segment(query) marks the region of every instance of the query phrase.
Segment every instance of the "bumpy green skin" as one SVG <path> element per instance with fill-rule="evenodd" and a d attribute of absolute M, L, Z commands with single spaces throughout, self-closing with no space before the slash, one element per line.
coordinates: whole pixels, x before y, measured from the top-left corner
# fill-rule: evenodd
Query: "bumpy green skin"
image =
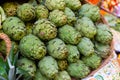
<path fill-rule="evenodd" d="M 36 15 L 35 10 L 35 9 L 32 5 L 28 3 L 26 3 L 22 4 L 22 5 L 18 7 L 17 12 L 17 16 L 19 17 L 24 21 L 30 21 L 34 19 Z"/>
<path fill-rule="evenodd" d="M 55 38 L 51 40 L 48 42 L 48 43 L 47 47 L 49 55 L 53 56 L 55 58 L 59 59 L 63 59 L 67 58 L 68 54 L 68 52 L 67 48 L 65 44 L 61 39 Z"/>
<path fill-rule="evenodd" d="M 68 52 L 68 56 L 67 59 L 69 63 L 73 63 L 78 61 L 80 57 L 80 54 L 77 48 L 77 46 L 71 45 L 67 45 Z"/>
<path fill-rule="evenodd" d="M 83 17 L 80 19 L 78 19 L 75 25 L 75 27 L 82 35 L 83 36 L 90 38 L 94 38 L 95 35 L 97 30 L 96 29 L 95 25 L 94 24 L 88 17 Z"/>
<path fill-rule="evenodd" d="M 45 6 L 50 10 L 56 10 L 54 9 L 64 10 L 66 5 L 64 0 L 46 0 L 45 2 Z"/>
<path fill-rule="evenodd" d="M 56 37 L 57 33 L 57 29 L 55 25 L 49 21 L 45 19 L 41 19 L 37 21 L 36 21 L 34 26 L 32 27 L 34 27 L 33 30 L 33 34 L 39 37 L 40 39 L 45 40 L 50 40 Z"/>
<path fill-rule="evenodd" d="M 95 50 L 98 55 L 103 58 L 107 58 L 109 56 L 110 50 L 110 46 L 109 45 L 105 45 L 100 43 L 95 43 Z"/>
<path fill-rule="evenodd" d="M 89 68 L 81 61 L 79 60 L 75 63 L 73 63 L 69 64 L 69 65 L 67 70 L 70 75 L 71 76 L 77 78 L 83 78 L 87 76 L 90 72 Z"/>
<path fill-rule="evenodd" d="M 16 2 L 6 2 L 3 4 L 3 8 L 5 12 L 7 15 L 8 16 L 15 16 L 17 11 L 18 5 Z"/>
<path fill-rule="evenodd" d="M 99 42 L 103 44 L 110 44 L 113 38 L 112 32 L 110 30 L 107 25 L 100 23 L 102 24 L 98 24 L 97 27 L 97 33 L 95 39 Z"/>
<path fill-rule="evenodd" d="M 94 53 L 94 45 L 90 39 L 85 37 L 83 37 L 78 45 L 77 44 L 78 49 L 82 55 L 83 54 L 84 56 L 88 56 Z"/>
<path fill-rule="evenodd" d="M 94 53 L 94 54 L 91 55 L 87 57 L 83 57 L 82 60 L 87 66 L 93 69 L 97 69 L 100 65 L 102 60 L 101 57 L 97 56 L 98 55 Z"/>
<path fill-rule="evenodd" d="M 0 46 L 1 46 L 0 48 L 0 52 L 5 58 L 6 54 L 6 48 L 7 50 L 6 46 L 5 41 L 1 40 L 0 42 Z M 18 44 L 16 42 L 12 41 L 12 45 L 14 46 L 13 49 L 13 53 L 16 54 L 18 50 Z"/>
<path fill-rule="evenodd" d="M 41 74 L 40 70 L 38 69 L 35 75 L 35 78 L 32 80 L 51 80 L 49 79 L 45 76 Z"/>
<path fill-rule="evenodd" d="M 62 26 L 60 29 L 59 27 L 58 33 L 59 37 L 66 43 L 73 44 L 78 44 L 79 43 L 81 39 L 81 35 L 76 29 L 69 25 L 66 25 Z"/>
<path fill-rule="evenodd" d="M 21 39 L 19 46 L 20 51 L 22 55 L 34 60 L 37 59 L 39 60 L 45 56 L 46 52 L 46 48 L 43 42 L 37 37 L 31 34 L 30 34 L 26 36 Z"/>
<path fill-rule="evenodd" d="M 30 74 L 30 76 L 34 77 L 36 72 L 36 67 L 35 63 L 31 60 L 26 58 L 22 58 L 18 60 L 17 63 L 17 67 L 26 71 Z"/>
<path fill-rule="evenodd" d="M 71 78 L 67 71 L 62 71 L 58 73 L 54 80 L 71 80 Z"/>
<path fill-rule="evenodd" d="M 59 69 L 59 70 L 63 71 L 63 70 L 67 69 L 68 65 L 67 60 L 59 60 L 57 61 Z"/>
<path fill-rule="evenodd" d="M 99 7 L 98 7 L 94 5 L 89 4 L 86 4 L 82 5 L 79 11 L 79 16 L 84 16 L 89 17 L 93 22 L 94 20 L 94 22 L 99 20 L 100 18 L 100 11 Z"/>
<path fill-rule="evenodd" d="M 26 28 L 26 35 L 31 34 L 32 34 L 33 23 L 31 22 L 27 22 L 26 24 L 25 22 Z"/>
<path fill-rule="evenodd" d="M 37 19 L 47 18 L 49 13 L 47 8 L 43 5 L 38 5 L 35 10 Z"/>
<path fill-rule="evenodd" d="M 65 25 L 67 22 L 67 17 L 64 12 L 63 12 L 59 10 L 52 10 L 54 11 L 50 12 L 49 17 L 50 21 L 54 23 L 57 27 L 60 26 Z"/>
<path fill-rule="evenodd" d="M 81 6 L 81 4 L 80 0 L 65 0 L 66 6 L 73 10 L 79 10 Z"/>
<path fill-rule="evenodd" d="M 46 56 L 41 60 L 40 61 L 38 64 L 38 66 L 42 74 L 49 78 L 54 78 L 58 72 L 58 66 L 56 61 L 53 57 L 49 56 Z"/>
<path fill-rule="evenodd" d="M 2 27 L 3 25 L 3 30 L 7 35 L 13 39 L 18 41 L 25 36 L 26 32 L 25 25 L 23 22 L 23 20 L 22 22 L 19 18 L 15 17 L 9 17 L 4 21 Z"/>
<path fill-rule="evenodd" d="M 65 15 L 67 15 L 67 24 L 71 24 L 70 25 L 74 23 L 75 23 L 76 19 L 74 12 L 69 8 L 67 6 L 64 11 Z"/>

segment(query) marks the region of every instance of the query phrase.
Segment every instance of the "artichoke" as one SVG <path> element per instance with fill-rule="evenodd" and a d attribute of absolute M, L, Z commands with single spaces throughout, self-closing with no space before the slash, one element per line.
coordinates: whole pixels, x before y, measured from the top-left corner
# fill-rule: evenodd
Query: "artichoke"
<path fill-rule="evenodd" d="M 95 43 L 95 50 L 98 55 L 103 58 L 107 58 L 109 56 L 110 50 L 110 46 L 109 45 L 105 45 L 100 43 Z"/>
<path fill-rule="evenodd" d="M 17 67 L 23 70 L 28 72 L 30 75 L 30 76 L 34 77 L 36 72 L 36 67 L 35 63 L 31 60 L 26 58 L 22 58 L 18 60 L 17 63 Z"/>
<path fill-rule="evenodd" d="M 103 23 L 97 25 L 97 35 L 96 33 L 95 39 L 99 42 L 103 44 L 110 44 L 113 38 L 112 32 L 110 30 L 106 24 L 101 24 Z"/>
<path fill-rule="evenodd" d="M 100 65 L 102 60 L 101 57 L 97 56 L 98 55 L 94 53 L 94 54 L 91 55 L 86 57 L 83 57 L 82 60 L 87 66 L 93 69 L 97 69 Z"/>
<path fill-rule="evenodd" d="M 91 4 L 86 4 L 82 5 L 79 11 L 79 16 L 85 16 L 89 18 L 93 21 L 95 22 L 99 20 L 100 18 L 100 11 L 99 7 L 96 6 Z"/>
<path fill-rule="evenodd" d="M 47 18 L 49 13 L 47 8 L 43 5 L 38 5 L 35 10 L 37 19 Z"/>
<path fill-rule="evenodd" d="M 71 80 L 71 78 L 68 73 L 67 71 L 62 71 L 58 73 L 54 80 Z"/>
<path fill-rule="evenodd" d="M 59 70 L 63 71 L 63 70 L 67 69 L 68 65 L 67 60 L 59 60 L 57 61 L 59 69 Z"/>
<path fill-rule="evenodd" d="M 35 75 L 35 78 L 32 80 L 51 80 L 49 79 L 45 76 L 41 74 L 40 70 L 38 69 Z"/>
<path fill-rule="evenodd" d="M 26 3 L 22 4 L 22 5 L 18 7 L 17 12 L 17 16 L 19 17 L 24 21 L 30 21 L 34 19 L 36 15 L 35 10 L 35 9 L 32 5 L 28 3 Z"/>
<path fill-rule="evenodd" d="M 81 34 L 76 30 L 74 29 L 76 28 L 72 28 L 74 27 L 67 25 L 62 26 L 61 28 L 59 28 L 58 32 L 59 36 L 65 43 L 74 44 L 78 44 L 79 43 L 81 38 Z"/>
<path fill-rule="evenodd" d="M 3 25 L 3 31 L 10 37 L 15 40 L 19 40 L 24 37 L 26 32 L 25 25 L 23 22 L 23 20 L 22 22 L 19 18 L 15 17 L 9 17 L 4 21 L 2 27 Z"/>
<path fill-rule="evenodd" d="M 52 22 L 57 26 L 62 26 L 66 24 L 67 22 L 67 17 L 63 11 L 57 10 L 52 10 L 54 11 L 50 12 L 49 17 L 50 21 Z"/>
<path fill-rule="evenodd" d="M 33 23 L 32 22 L 28 22 L 24 25 L 26 25 L 26 34 L 29 35 L 27 34 L 32 34 Z"/>
<path fill-rule="evenodd" d="M 45 0 L 45 7 L 46 5 L 48 9 L 51 10 L 59 9 L 60 10 L 64 10 L 66 5 L 64 0 Z"/>
<path fill-rule="evenodd" d="M 58 66 L 56 61 L 53 57 L 49 56 L 45 56 L 42 60 L 39 61 L 38 66 L 42 74 L 49 78 L 54 78 L 58 72 Z"/>
<path fill-rule="evenodd" d="M 20 51 L 22 55 L 34 60 L 37 59 L 39 60 L 40 59 L 44 57 L 46 53 L 46 48 L 44 44 L 40 39 L 35 36 L 31 34 L 30 34 L 26 36 L 21 39 L 19 46 Z"/>
<path fill-rule="evenodd" d="M 67 17 L 67 24 L 71 24 L 70 25 L 74 23 L 75 23 L 76 19 L 74 12 L 69 8 L 67 6 L 64 11 L 64 12 Z"/>
<path fill-rule="evenodd" d="M 97 30 L 96 29 L 96 28 L 93 22 L 87 17 L 83 17 L 80 19 L 78 19 L 75 25 L 75 27 L 81 34 L 83 36 L 90 38 L 94 38 L 95 35 Z"/>
<path fill-rule="evenodd" d="M 87 76 L 90 72 L 89 68 L 81 61 L 79 60 L 75 63 L 70 63 L 67 70 L 70 75 L 71 76 L 77 78 L 83 78 Z"/>
<path fill-rule="evenodd" d="M 48 43 L 47 47 L 49 55 L 53 56 L 55 58 L 59 59 L 63 59 L 67 58 L 68 54 L 68 52 L 67 48 L 65 44 L 61 39 L 57 38 L 50 40 Z"/>
<path fill-rule="evenodd" d="M 73 10 L 79 10 L 81 6 L 81 4 L 80 0 L 65 0 L 66 6 Z"/>
<path fill-rule="evenodd" d="M 5 12 L 7 15 L 8 16 L 15 16 L 17 12 L 18 4 L 15 2 L 6 2 L 3 4 L 3 8 Z"/>
<path fill-rule="evenodd" d="M 41 20 L 36 21 L 33 29 L 33 34 L 39 37 L 40 39 L 45 40 L 49 40 L 55 38 L 57 34 L 57 30 L 55 25 L 49 21 L 44 19 L 39 19 Z"/>
<path fill-rule="evenodd" d="M 94 45 L 90 39 L 85 37 L 83 37 L 77 46 L 79 51 L 81 51 L 79 52 L 85 56 L 88 56 L 94 53 Z"/>
<path fill-rule="evenodd" d="M 79 60 L 80 56 L 80 54 L 76 46 L 72 45 L 67 45 L 68 52 L 68 56 L 67 59 L 69 63 L 77 62 Z"/>

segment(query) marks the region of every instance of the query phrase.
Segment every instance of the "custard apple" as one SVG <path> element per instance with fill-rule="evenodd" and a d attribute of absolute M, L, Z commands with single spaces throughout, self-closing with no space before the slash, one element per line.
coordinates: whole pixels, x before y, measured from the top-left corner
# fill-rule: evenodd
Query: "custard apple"
<path fill-rule="evenodd" d="M 62 26 L 60 29 L 59 27 L 58 33 L 59 37 L 66 43 L 73 44 L 78 44 L 80 42 L 81 38 L 81 34 L 73 27 L 69 25 L 66 25 Z"/>
<path fill-rule="evenodd" d="M 43 42 L 37 37 L 31 34 L 27 35 L 21 39 L 19 46 L 20 51 L 22 55 L 29 58 L 34 60 L 37 59 L 39 60 L 45 56 L 46 52 L 46 48 Z"/>
<path fill-rule="evenodd" d="M 36 16 L 35 9 L 32 5 L 33 4 L 25 3 L 21 5 L 20 5 L 17 10 L 17 16 L 23 20 L 24 21 L 29 21 L 33 20 Z"/>
<path fill-rule="evenodd" d="M 85 37 L 83 37 L 77 46 L 78 48 L 78 49 L 82 55 L 87 56 L 88 56 L 94 53 L 94 45 L 90 39 Z"/>
<path fill-rule="evenodd" d="M 49 21 L 45 19 L 41 19 L 37 21 L 36 21 L 33 27 L 33 34 L 37 36 L 42 40 L 50 40 L 56 37 L 57 33 L 57 29 L 55 25 Z"/>
<path fill-rule="evenodd" d="M 47 48 L 49 55 L 53 56 L 55 58 L 59 59 L 63 59 L 67 58 L 68 54 L 68 52 L 67 48 L 65 44 L 62 40 L 58 38 L 55 38 L 51 40 L 48 42 Z"/>
<path fill-rule="evenodd" d="M 58 66 L 56 61 L 53 57 L 49 56 L 45 56 L 42 60 L 39 61 L 38 66 L 42 74 L 46 76 L 48 78 L 53 78 L 57 75 L 58 71 Z"/>
<path fill-rule="evenodd" d="M 62 26 L 66 24 L 67 22 L 67 17 L 63 11 L 57 10 L 52 10 L 54 11 L 50 12 L 49 16 L 49 20 L 54 23 L 57 27 L 60 26 Z"/>
<path fill-rule="evenodd" d="M 45 0 L 45 7 L 46 5 L 48 9 L 51 10 L 59 9 L 60 10 L 64 10 L 66 5 L 64 0 Z"/>
<path fill-rule="evenodd" d="M 91 4 L 86 3 L 88 4 L 86 4 L 82 5 L 79 11 L 79 16 L 85 16 L 89 18 L 93 21 L 95 22 L 99 20 L 100 18 L 100 11 L 99 7 Z"/>
<path fill-rule="evenodd" d="M 77 29 L 81 34 L 83 36 L 90 38 L 94 38 L 95 34 L 96 36 L 96 31 L 97 31 L 95 26 L 93 22 L 87 17 L 82 17 L 80 20 L 79 18 L 75 24 L 76 31 Z"/>
<path fill-rule="evenodd" d="M 18 41 L 22 39 L 25 35 L 26 34 L 25 23 L 24 25 L 23 20 L 22 22 L 19 18 L 15 17 L 9 17 L 4 21 L 2 27 L 3 25 L 3 30 L 7 35 L 13 39 Z"/>

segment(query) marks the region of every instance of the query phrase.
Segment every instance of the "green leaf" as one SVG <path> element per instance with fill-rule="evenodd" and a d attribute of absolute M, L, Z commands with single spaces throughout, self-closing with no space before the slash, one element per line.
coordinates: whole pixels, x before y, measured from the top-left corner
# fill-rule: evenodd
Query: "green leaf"
<path fill-rule="evenodd" d="M 16 66 L 17 60 L 18 60 L 19 50 L 14 57 L 13 65 Z"/>
<path fill-rule="evenodd" d="M 14 59 L 14 55 L 15 57 L 14 52 L 14 45 L 12 45 L 9 56 L 10 61 L 13 66 Z"/>
<path fill-rule="evenodd" d="M 6 70 L 4 69 L 5 68 L 0 66 L 0 76 L 6 79 L 7 80 L 8 80 L 8 78 Z M 1 79 L 0 78 L 0 80 L 1 80 Z"/>
<path fill-rule="evenodd" d="M 6 73 L 9 69 L 9 67 L 7 61 L 4 61 L 1 57 L 0 59 L 0 67 L 3 67 L 6 71 Z"/>

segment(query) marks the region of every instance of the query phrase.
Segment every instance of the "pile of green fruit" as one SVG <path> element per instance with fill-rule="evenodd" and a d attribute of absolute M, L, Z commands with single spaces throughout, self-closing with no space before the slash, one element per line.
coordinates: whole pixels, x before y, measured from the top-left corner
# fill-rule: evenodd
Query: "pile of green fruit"
<path fill-rule="evenodd" d="M 18 58 L 16 67 L 28 72 L 28 73 L 31 77 L 31 79 L 29 80 L 72 80 L 72 78 L 80 79 L 84 78 L 88 76 L 90 72 L 98 68 L 101 64 L 102 60 L 106 59 L 110 54 L 110 50 L 111 42 L 113 37 L 111 32 L 109 28 L 108 28 L 106 24 L 100 23 L 100 18 L 99 7 L 89 4 L 84 4 L 78 0 L 34 0 L 30 1 L 26 2 L 28 3 L 10 2 L 5 2 L 2 6 L 3 10 L 4 10 L 7 17 L 2 23 L 2 26 L 0 31 L 3 32 L 9 36 L 12 41 L 13 46 L 14 44 L 13 51 L 15 53 L 20 50 L 19 58 Z M 6 53 L 6 50 L 4 41 L 0 41 L 0 52 L 4 54 Z M 24 75 L 21 80 L 27 80 L 25 75 Z"/>

